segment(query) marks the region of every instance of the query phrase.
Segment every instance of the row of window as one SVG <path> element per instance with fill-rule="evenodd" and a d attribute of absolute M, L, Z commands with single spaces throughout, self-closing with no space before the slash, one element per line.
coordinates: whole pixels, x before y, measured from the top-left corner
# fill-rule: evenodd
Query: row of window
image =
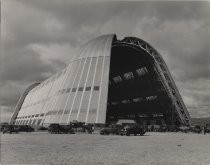
<path fill-rule="evenodd" d="M 16 118 L 16 119 L 20 119 L 29 118 L 38 117 L 39 116 L 39 114 L 35 114 L 35 115 L 21 116 Z M 41 117 L 45 115 L 44 114 L 43 112 L 42 114 L 40 114 Z"/>
<path fill-rule="evenodd" d="M 121 103 L 126 104 L 134 102 L 135 103 L 143 101 L 145 99 L 143 98 L 135 98 L 133 99 L 127 99 L 120 101 L 114 101 L 110 103 L 108 102 L 109 107 L 111 105 L 117 105 Z M 145 98 L 146 101 L 152 101 L 158 98 L 156 97 L 158 96 L 149 96 Z"/>
<path fill-rule="evenodd" d="M 120 75 L 115 77 L 113 77 L 113 80 L 116 84 L 122 82 L 124 77 L 125 81 L 126 80 L 134 79 L 134 73 L 132 72 L 126 72 L 128 73 L 124 73 L 121 77 Z M 138 69 L 135 71 L 138 76 L 143 76 L 149 73 L 148 72 L 148 71 L 146 67 L 141 67 L 143 68 Z M 112 83 L 110 82 L 109 82 L 110 84 Z"/>
<path fill-rule="evenodd" d="M 57 92 L 57 94 L 58 94 L 61 95 L 59 94 L 69 93 L 71 91 L 72 92 L 76 92 L 77 90 L 80 91 L 84 91 L 82 90 L 89 91 L 91 90 L 91 87 L 89 86 L 84 89 L 84 87 L 72 88 L 73 89 L 70 88 L 62 89 Z M 30 104 L 22 107 L 22 109 L 27 108 L 31 106 L 35 106 L 34 105 L 42 103 L 50 99 L 50 97 L 46 98 L 42 100 L 40 100 L 36 102 Z M 100 87 L 98 86 L 94 86 L 93 89 L 95 91 L 99 91 Z"/>
<path fill-rule="evenodd" d="M 51 115 L 58 115 L 56 114 L 60 115 L 63 114 L 63 112 L 64 111 L 64 113 L 65 114 L 69 114 L 70 113 L 70 109 L 69 109 L 65 110 L 65 112 L 64 110 L 60 110 L 58 111 L 56 110 L 47 112 L 46 116 Z M 96 109 L 90 109 L 89 113 L 96 113 Z M 73 109 L 71 113 L 77 113 L 78 111 L 78 109 Z M 87 110 L 88 109 L 84 109 L 79 112 L 81 113 L 85 113 Z"/>
<path fill-rule="evenodd" d="M 15 124 L 20 125 L 35 125 L 37 121 L 36 119 L 32 120 L 20 120 L 15 122 Z M 37 125 L 39 125 L 41 123 L 42 119 L 39 119 Z"/>
<path fill-rule="evenodd" d="M 70 91 L 73 92 L 86 90 L 84 91 L 90 91 L 91 90 L 91 86 L 89 86 L 87 87 L 83 88 L 85 87 L 71 88 L 73 89 L 70 88 L 62 89 L 57 92 L 58 94 L 69 93 Z M 101 88 L 99 86 L 95 86 L 94 85 L 93 90 L 97 91 Z"/>

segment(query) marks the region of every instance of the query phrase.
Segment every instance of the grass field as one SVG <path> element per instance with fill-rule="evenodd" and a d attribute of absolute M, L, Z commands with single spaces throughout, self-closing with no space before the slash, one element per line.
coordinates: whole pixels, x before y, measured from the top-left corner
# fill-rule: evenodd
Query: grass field
<path fill-rule="evenodd" d="M 1 134 L 1 164 L 40 164 L 63 165 L 63 164 L 70 165 L 137 165 L 135 164 L 144 165 L 210 165 L 210 134 L 205 135 L 201 134 L 196 134 L 188 133 L 190 134 L 178 133 L 146 133 L 145 136 L 118 136 L 114 135 L 104 136 L 97 134 L 49 134 L 46 132 L 36 132 L 32 133 L 6 134 Z"/>

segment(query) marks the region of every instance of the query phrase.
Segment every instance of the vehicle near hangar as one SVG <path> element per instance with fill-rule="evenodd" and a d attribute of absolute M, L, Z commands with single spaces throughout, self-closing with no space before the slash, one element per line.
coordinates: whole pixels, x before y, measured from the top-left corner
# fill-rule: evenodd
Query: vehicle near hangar
<path fill-rule="evenodd" d="M 19 131 L 19 126 L 13 125 L 5 125 L 2 130 L 3 134 L 8 133 L 12 134 L 13 133 L 18 133 Z"/>
<path fill-rule="evenodd" d="M 100 134 L 103 135 L 110 135 L 108 134 L 119 135 L 120 134 L 122 127 L 123 129 L 122 125 L 111 125 L 108 127 L 103 128 L 100 130 Z"/>
<path fill-rule="evenodd" d="M 73 129 L 72 130 L 72 125 L 62 125 L 55 123 L 51 123 L 53 124 L 50 124 L 48 128 L 48 132 L 52 134 L 74 134 L 75 133 Z"/>
<path fill-rule="evenodd" d="M 206 126 L 204 128 L 206 133 L 210 133 L 210 124 L 206 124 Z"/>
<path fill-rule="evenodd" d="M 189 130 L 192 132 L 197 133 L 201 133 L 202 131 L 202 129 L 200 125 L 192 125 Z"/>
<path fill-rule="evenodd" d="M 138 125 L 129 125 L 125 127 L 121 130 L 120 135 L 123 136 L 123 135 L 130 136 L 132 133 L 134 136 L 138 135 L 143 136 L 146 132 L 146 128 L 145 130 L 144 126 Z"/>

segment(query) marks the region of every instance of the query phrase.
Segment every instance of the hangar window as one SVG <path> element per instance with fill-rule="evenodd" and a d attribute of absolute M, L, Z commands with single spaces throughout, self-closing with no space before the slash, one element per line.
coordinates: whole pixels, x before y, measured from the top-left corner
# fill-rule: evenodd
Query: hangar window
<path fill-rule="evenodd" d="M 149 96 L 145 98 L 147 99 L 145 100 L 150 101 L 154 100 L 158 97 L 156 96 Z"/>
<path fill-rule="evenodd" d="M 68 109 L 64 111 L 64 114 L 69 114 L 69 110 Z"/>
<path fill-rule="evenodd" d="M 69 93 L 71 89 L 72 88 L 67 88 L 66 93 Z"/>
<path fill-rule="evenodd" d="M 98 91 L 99 90 L 99 86 L 94 86 L 94 90 Z"/>
<path fill-rule="evenodd" d="M 137 98 L 133 99 L 133 102 L 140 102 L 144 99 L 140 98 Z"/>
<path fill-rule="evenodd" d="M 115 77 L 113 79 L 115 83 L 117 83 L 122 82 L 122 78 L 119 76 Z"/>
<path fill-rule="evenodd" d="M 79 91 L 83 91 L 83 87 L 79 87 L 78 90 Z"/>
<path fill-rule="evenodd" d="M 40 117 L 44 116 L 44 114 L 43 112 L 40 116 L 42 116 Z"/>
<path fill-rule="evenodd" d="M 118 105 L 120 103 L 118 102 L 113 102 L 110 104 L 114 105 Z"/>
<path fill-rule="evenodd" d="M 86 91 L 90 91 L 91 89 L 91 87 L 86 87 Z"/>
<path fill-rule="evenodd" d="M 146 67 L 142 67 L 144 68 L 137 69 L 136 71 L 139 76 L 142 76 L 148 73 L 148 71 Z"/>
<path fill-rule="evenodd" d="M 132 72 L 129 72 L 124 74 L 124 78 L 127 80 L 135 78 L 134 77 L 134 76 Z"/>
<path fill-rule="evenodd" d="M 76 88 L 72 88 L 72 92 L 76 92 Z"/>
<path fill-rule="evenodd" d="M 130 100 L 122 100 L 123 105 L 124 104 L 127 104 L 131 102 Z"/>
<path fill-rule="evenodd" d="M 62 114 L 63 112 L 63 110 L 62 109 L 58 111 L 58 114 Z"/>
<path fill-rule="evenodd" d="M 38 117 L 39 115 L 40 114 L 36 114 L 35 117 Z"/>

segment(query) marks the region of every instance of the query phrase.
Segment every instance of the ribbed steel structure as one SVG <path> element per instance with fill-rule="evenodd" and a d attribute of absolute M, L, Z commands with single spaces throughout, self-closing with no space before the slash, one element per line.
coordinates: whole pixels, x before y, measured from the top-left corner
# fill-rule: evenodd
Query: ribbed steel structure
<path fill-rule="evenodd" d="M 140 39 L 132 37 L 128 37 L 122 40 L 117 40 L 116 35 L 104 35 L 90 41 L 86 44 L 82 46 L 78 53 L 66 68 L 59 73 L 53 76 L 32 88 L 27 89 L 21 97 L 19 102 L 16 107 L 14 114 L 9 123 L 35 125 L 43 125 L 53 123 L 59 123 L 66 124 L 74 120 L 89 123 L 101 123 L 112 122 L 113 118 L 117 120 L 121 118 L 130 118 L 127 116 L 138 116 L 138 119 L 143 114 L 149 114 L 148 116 L 161 114 L 161 118 L 165 119 L 166 123 L 171 124 L 177 123 L 186 125 L 190 125 L 190 117 L 180 95 L 163 59 L 159 53 L 147 43 Z M 140 86 L 144 86 L 145 79 L 155 85 L 152 96 L 144 89 L 140 89 Z M 144 64 L 141 62 L 145 59 L 150 62 L 143 67 L 139 68 L 133 68 Z M 159 97 L 164 99 L 155 102 L 153 101 L 149 107 L 150 102 L 142 101 L 143 100 L 157 100 Z M 124 59 L 127 59 L 134 62 L 127 65 Z M 138 92 L 132 91 L 134 86 Z M 150 73 L 155 76 L 149 77 Z M 140 55 L 129 55 L 131 53 Z M 120 63 L 122 61 L 122 71 Z M 134 71 L 130 71 L 129 69 L 135 69 Z M 127 92 L 127 95 L 121 91 Z M 128 107 L 126 110 L 124 107 Z"/>

